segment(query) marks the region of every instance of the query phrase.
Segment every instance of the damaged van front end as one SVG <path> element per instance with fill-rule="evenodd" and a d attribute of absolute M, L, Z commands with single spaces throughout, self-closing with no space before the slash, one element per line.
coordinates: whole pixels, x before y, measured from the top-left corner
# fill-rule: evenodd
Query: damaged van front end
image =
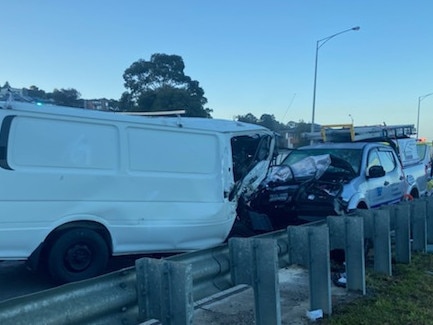
<path fill-rule="evenodd" d="M 255 196 L 258 189 L 266 178 L 268 174 L 271 163 L 277 155 L 276 138 L 275 133 L 264 128 L 263 131 L 254 133 L 234 136 L 231 140 L 233 175 L 233 181 L 228 198 L 236 207 L 236 218 L 232 229 L 228 237 L 241 235 L 242 236 L 247 236 L 255 234 L 251 230 L 251 216 L 244 213 L 245 207 L 245 202 L 249 202 L 251 198 Z M 264 231 L 268 231 L 272 229 L 266 226 L 260 227 Z M 264 224 L 268 224 L 266 218 L 258 222 Z"/>

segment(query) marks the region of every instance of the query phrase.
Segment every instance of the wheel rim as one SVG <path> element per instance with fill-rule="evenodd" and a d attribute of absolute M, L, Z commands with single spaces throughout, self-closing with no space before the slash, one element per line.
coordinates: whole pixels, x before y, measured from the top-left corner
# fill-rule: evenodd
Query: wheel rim
<path fill-rule="evenodd" d="M 71 271 L 79 272 L 84 270 L 90 266 L 92 259 L 92 252 L 88 246 L 84 244 L 77 244 L 70 247 L 65 255 L 65 266 Z"/>

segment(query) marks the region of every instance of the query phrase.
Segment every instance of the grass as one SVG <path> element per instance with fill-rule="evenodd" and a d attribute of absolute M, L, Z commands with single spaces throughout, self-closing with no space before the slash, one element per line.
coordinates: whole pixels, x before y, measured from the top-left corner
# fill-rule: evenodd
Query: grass
<path fill-rule="evenodd" d="M 366 278 L 367 294 L 347 304 L 339 305 L 333 307 L 333 312 L 331 316 L 317 322 L 318 324 L 335 325 L 361 324 L 370 325 L 378 324 L 383 325 L 416 325 L 433 324 L 433 254 L 423 254 L 419 253 L 412 255 L 412 262 L 409 264 L 393 264 L 393 276 L 387 276 L 378 274 L 368 269 L 366 271 Z"/>

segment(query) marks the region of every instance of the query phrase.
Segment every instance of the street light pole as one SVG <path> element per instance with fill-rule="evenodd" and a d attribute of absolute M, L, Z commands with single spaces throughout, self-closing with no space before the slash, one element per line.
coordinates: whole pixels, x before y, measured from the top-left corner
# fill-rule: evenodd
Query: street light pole
<path fill-rule="evenodd" d="M 356 31 L 360 30 L 360 29 L 361 28 L 358 26 L 351 28 L 337 33 L 322 39 L 318 40 L 316 43 L 315 64 L 314 80 L 313 91 L 313 98 L 312 115 L 311 128 L 311 132 L 314 132 L 315 114 L 316 91 L 318 63 L 318 53 L 320 48 L 327 42 L 331 39 L 341 34 L 351 31 Z"/>
<path fill-rule="evenodd" d="M 418 139 L 419 131 L 419 125 L 420 111 L 421 101 L 427 97 L 433 95 L 433 93 L 431 93 L 418 97 L 418 107 L 417 120 L 416 135 L 416 139 Z"/>

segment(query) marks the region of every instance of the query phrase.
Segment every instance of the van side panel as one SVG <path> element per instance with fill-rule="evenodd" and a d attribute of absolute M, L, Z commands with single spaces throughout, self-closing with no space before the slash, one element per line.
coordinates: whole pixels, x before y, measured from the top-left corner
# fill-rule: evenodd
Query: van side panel
<path fill-rule="evenodd" d="M 218 139 L 216 135 L 208 134 L 202 134 L 199 136 L 193 133 L 166 131 L 162 132 L 156 129 L 132 128 L 127 129 L 129 156 L 129 170 L 143 172 L 181 173 L 200 174 L 215 174 L 217 170 L 219 156 Z"/>
<path fill-rule="evenodd" d="M 85 123 L 81 121 L 68 121 L 16 116 L 12 124 L 9 137 L 9 164 L 13 169 L 38 168 L 80 169 L 95 170 L 117 170 L 119 166 L 119 136 L 117 128 L 111 125 L 91 123 Z"/>
<path fill-rule="evenodd" d="M 173 132 L 148 129 L 128 128 L 127 131 L 129 164 L 127 168 L 130 175 L 146 180 L 137 191 L 146 195 L 145 200 L 155 202 L 176 202 L 180 201 L 191 202 L 221 202 L 223 198 L 223 191 L 221 179 L 221 159 L 218 136 L 210 134 L 198 134 L 183 132 Z"/>

